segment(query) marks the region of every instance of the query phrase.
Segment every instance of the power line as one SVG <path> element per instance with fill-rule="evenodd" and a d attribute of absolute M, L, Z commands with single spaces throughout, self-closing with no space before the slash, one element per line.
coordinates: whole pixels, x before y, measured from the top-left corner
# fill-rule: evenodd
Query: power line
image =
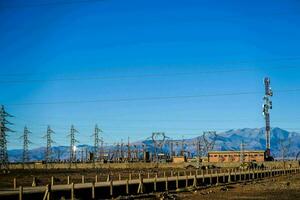
<path fill-rule="evenodd" d="M 22 106 L 41 105 L 49 105 L 70 104 L 79 104 L 88 103 L 109 102 L 123 102 L 140 101 L 163 100 L 182 99 L 186 99 L 201 98 L 210 97 L 231 96 L 250 95 L 255 94 L 259 94 L 262 92 L 254 91 L 252 91 L 247 92 L 239 92 L 221 93 L 197 95 L 174 96 L 170 96 L 144 97 L 129 98 L 111 99 L 103 99 L 87 100 L 67 101 L 63 101 L 43 102 L 29 102 L 25 103 L 5 104 L 8 106 Z M 299 92 L 300 88 L 296 88 L 294 89 L 276 90 L 277 93 L 295 92 Z"/>
<path fill-rule="evenodd" d="M 28 4 L 12 5 L 6 4 L 8 5 L 1 5 L 1 9 L 25 8 L 38 7 L 56 6 L 65 5 L 78 4 L 83 3 L 98 2 L 102 2 L 106 0 L 81 0 L 73 1 L 75 0 L 71 0 L 69 1 L 63 1 L 45 2 L 37 4 Z"/>
<path fill-rule="evenodd" d="M 148 78 L 153 78 L 166 77 L 187 76 L 202 74 L 212 74 L 227 73 L 240 72 L 244 72 L 255 71 L 263 69 L 270 69 L 268 68 L 240 68 L 238 69 L 216 70 L 188 72 L 186 73 L 173 73 L 151 74 L 145 74 L 126 76 L 106 76 L 108 77 L 103 76 L 83 77 L 58 78 L 52 79 L 34 79 L 6 80 L 2 80 L 1 79 L 0 84 L 14 84 L 44 82 L 51 82 L 72 81 L 80 81 L 101 80 L 120 80 L 127 79 Z M 293 69 L 294 68 L 299 68 L 300 66 L 275 66 L 277 67 L 272 67 L 273 70 L 278 70 L 283 69 L 285 70 L 289 68 Z M 13 76 L 13 74 L 4 74 L 0 74 L 0 76 Z"/>

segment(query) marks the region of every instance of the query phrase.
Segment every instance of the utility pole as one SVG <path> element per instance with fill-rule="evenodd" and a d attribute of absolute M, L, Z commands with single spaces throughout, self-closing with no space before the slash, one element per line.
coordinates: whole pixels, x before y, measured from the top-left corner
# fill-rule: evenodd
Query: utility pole
<path fill-rule="evenodd" d="M 99 128 L 98 127 L 97 123 L 95 126 L 94 135 L 93 133 L 94 139 L 94 161 L 100 160 L 99 159 L 99 153 L 100 155 L 99 148 L 99 143 L 101 140 L 99 138 L 99 134 L 103 131 Z"/>
<path fill-rule="evenodd" d="M 7 146 L 7 142 L 6 135 L 7 137 L 7 132 L 14 132 L 8 128 L 7 125 L 9 125 L 13 124 L 6 120 L 7 117 L 12 117 L 11 115 L 6 112 L 3 105 L 1 105 L 0 112 L 0 169 L 8 169 L 8 164 L 9 160 L 8 159 Z"/>
<path fill-rule="evenodd" d="M 47 128 L 47 132 L 46 135 L 42 138 L 46 138 L 47 139 L 47 143 L 46 150 L 45 159 L 46 163 L 48 163 L 52 161 L 52 151 L 51 146 L 53 142 L 54 144 L 54 142 L 51 137 L 51 134 L 55 132 L 50 128 L 49 124 Z"/>
<path fill-rule="evenodd" d="M 28 147 L 31 142 L 28 137 L 29 135 L 29 133 L 31 133 L 25 125 L 24 130 L 24 132 L 22 138 L 23 136 L 23 158 L 22 156 L 23 168 L 25 164 L 25 163 L 29 162 L 29 149 Z"/>
<path fill-rule="evenodd" d="M 70 161 L 69 159 L 70 163 L 71 163 L 75 161 L 76 161 L 76 143 L 80 142 L 76 140 L 75 137 L 75 133 L 79 133 L 78 132 L 74 127 L 72 124 L 71 128 L 70 133 L 68 136 L 70 137 Z"/>
<path fill-rule="evenodd" d="M 269 110 L 272 109 L 272 103 L 271 98 L 273 95 L 273 93 L 270 86 L 270 78 L 266 77 L 264 80 L 265 90 L 265 95 L 263 99 L 264 101 L 263 109 L 263 113 L 265 120 L 266 128 L 265 126 L 266 136 L 266 150 L 265 152 L 266 160 L 272 160 L 270 149 L 270 130 L 271 132 L 270 123 L 270 114 Z"/>

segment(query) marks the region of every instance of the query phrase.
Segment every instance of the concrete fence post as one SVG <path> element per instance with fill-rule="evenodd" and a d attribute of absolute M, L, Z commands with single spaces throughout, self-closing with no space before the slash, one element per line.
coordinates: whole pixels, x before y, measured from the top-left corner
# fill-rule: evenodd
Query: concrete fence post
<path fill-rule="evenodd" d="M 23 198 L 23 187 L 21 185 L 19 188 L 19 200 L 22 200 Z"/>
<path fill-rule="evenodd" d="M 67 183 L 69 186 L 70 182 L 70 176 L 67 176 Z"/>
<path fill-rule="evenodd" d="M 165 190 L 168 191 L 168 177 L 166 177 L 165 186 Z"/>
<path fill-rule="evenodd" d="M 126 193 L 128 196 L 129 192 L 129 181 L 130 180 L 126 179 Z"/>
<path fill-rule="evenodd" d="M 85 177 L 86 176 L 82 175 L 82 184 L 86 183 L 85 182 Z"/>
<path fill-rule="evenodd" d="M 13 187 L 15 191 L 17 187 L 17 179 L 15 177 L 13 180 Z"/>
<path fill-rule="evenodd" d="M 92 199 L 95 199 L 95 182 L 92 182 Z"/>
<path fill-rule="evenodd" d="M 179 187 L 179 178 L 177 173 L 176 178 L 176 189 L 180 188 Z"/>
<path fill-rule="evenodd" d="M 113 196 L 113 180 L 110 180 L 110 196 Z"/>
<path fill-rule="evenodd" d="M 139 185 L 137 193 L 140 194 L 142 194 L 144 189 L 143 186 L 143 178 L 141 174 L 139 172 Z"/>
<path fill-rule="evenodd" d="M 55 177 L 51 176 L 51 186 L 55 185 L 54 184 L 54 178 Z"/>
<path fill-rule="evenodd" d="M 32 187 L 36 187 L 36 177 L 33 177 Z"/>
<path fill-rule="evenodd" d="M 122 180 L 121 175 L 119 172 L 119 181 L 121 181 Z"/>
<path fill-rule="evenodd" d="M 74 192 L 74 183 L 72 181 L 71 186 L 71 200 L 74 200 L 75 199 Z"/>
<path fill-rule="evenodd" d="M 95 175 L 95 183 L 99 182 L 98 181 L 98 175 Z"/>
<path fill-rule="evenodd" d="M 186 174 L 185 179 L 186 185 L 185 185 L 187 189 L 188 185 L 188 176 Z"/>
<path fill-rule="evenodd" d="M 197 175 L 194 176 L 193 187 L 197 187 L 198 183 L 197 182 Z"/>
<path fill-rule="evenodd" d="M 155 174 L 154 183 L 154 190 L 156 193 L 157 189 L 157 173 Z"/>

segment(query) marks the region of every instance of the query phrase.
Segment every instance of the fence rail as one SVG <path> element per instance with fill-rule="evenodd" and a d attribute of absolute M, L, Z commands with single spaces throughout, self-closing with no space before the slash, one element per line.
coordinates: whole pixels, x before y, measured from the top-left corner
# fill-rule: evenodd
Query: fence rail
<path fill-rule="evenodd" d="M 95 180 L 91 182 L 85 182 L 85 178 L 83 175 L 81 183 L 72 183 L 69 178 L 67 184 L 55 185 L 53 176 L 51 179 L 51 183 L 45 186 L 35 186 L 34 181 L 32 187 L 25 187 L 21 186 L 17 187 L 17 182 L 15 178 L 13 181 L 13 188 L 0 191 L 0 198 L 4 197 L 7 199 L 31 199 L 33 194 L 41 198 L 38 199 L 47 199 L 49 200 L 54 197 L 68 196 L 67 198 L 74 200 L 76 195 L 85 197 L 85 199 L 93 199 L 101 197 L 112 197 L 121 195 L 136 194 L 175 190 L 192 187 L 196 188 L 198 187 L 216 184 L 228 184 L 243 181 L 247 181 L 295 173 L 300 173 L 300 167 L 295 168 L 283 169 L 271 169 L 267 168 L 263 169 L 249 169 L 245 170 L 241 169 L 219 170 L 188 170 L 174 173 L 173 171 L 169 173 L 163 172 L 163 176 L 154 175 L 154 176 L 139 174 L 138 178 L 132 179 L 130 174 L 125 180 L 120 177 L 116 180 L 115 180 L 108 175 L 106 181 L 98 182 L 98 178 L 96 174 Z"/>

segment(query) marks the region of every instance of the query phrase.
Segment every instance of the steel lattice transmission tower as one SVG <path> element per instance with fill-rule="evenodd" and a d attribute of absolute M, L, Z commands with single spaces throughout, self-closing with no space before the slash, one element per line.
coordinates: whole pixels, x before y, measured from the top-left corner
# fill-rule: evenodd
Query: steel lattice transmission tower
<path fill-rule="evenodd" d="M 101 141 L 103 140 L 99 139 L 99 134 L 103 131 L 99 128 L 98 127 L 97 123 L 95 126 L 94 135 L 93 133 L 94 141 L 94 160 L 99 160 L 100 150 L 100 146 L 99 142 L 103 142 Z"/>
<path fill-rule="evenodd" d="M 50 126 L 47 127 L 47 132 L 45 136 L 43 137 L 47 139 L 47 144 L 45 158 L 46 163 L 48 163 L 52 161 L 52 151 L 51 146 L 54 142 L 51 137 L 51 134 L 55 132 L 50 128 Z"/>
<path fill-rule="evenodd" d="M 29 162 L 29 145 L 31 142 L 29 139 L 29 133 L 31 133 L 25 125 L 23 134 L 22 139 L 23 137 L 23 155 L 22 159 L 23 165 L 28 162 Z"/>
<path fill-rule="evenodd" d="M 0 169 L 7 169 L 8 167 L 8 159 L 7 146 L 7 142 L 6 135 L 7 137 L 7 132 L 13 132 L 6 126 L 13 124 L 6 120 L 7 117 L 12 117 L 11 115 L 6 112 L 3 105 L 1 105 L 0 112 Z"/>
<path fill-rule="evenodd" d="M 76 161 L 76 143 L 80 142 L 75 139 L 75 133 L 79 133 L 78 132 L 74 127 L 72 124 L 71 128 L 70 133 L 68 136 L 70 137 L 70 162 L 72 162 Z"/>
<path fill-rule="evenodd" d="M 265 90 L 265 95 L 263 99 L 264 101 L 263 109 L 263 113 L 265 120 L 266 125 L 265 129 L 266 133 L 266 157 L 267 159 L 271 158 L 270 145 L 270 130 L 271 132 L 270 123 L 270 114 L 269 110 L 272 109 L 272 103 L 271 98 L 273 95 L 273 93 L 270 86 L 270 78 L 266 77 L 264 80 Z"/>

